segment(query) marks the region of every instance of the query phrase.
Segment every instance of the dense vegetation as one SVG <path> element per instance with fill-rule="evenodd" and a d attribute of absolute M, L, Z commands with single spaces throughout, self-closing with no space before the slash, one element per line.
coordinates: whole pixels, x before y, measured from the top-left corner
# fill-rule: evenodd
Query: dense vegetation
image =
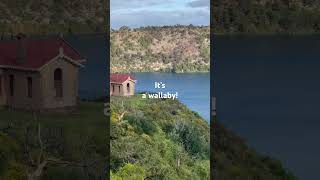
<path fill-rule="evenodd" d="M 20 32 L 34 34 L 64 33 L 72 33 L 105 32 L 107 28 L 106 26 L 107 14 L 107 1 L 103 0 L 67 0 L 69 1 L 57 0 L 2 0 L 0 3 L 0 26 L 0 33 L 5 34 L 15 34 Z"/>
<path fill-rule="evenodd" d="M 112 180 L 142 180 L 147 179 L 151 180 L 166 179 L 170 180 L 183 179 L 202 180 L 209 179 L 209 125 L 198 114 L 191 111 L 184 105 L 175 100 L 160 100 L 142 99 L 140 95 L 131 98 L 115 97 L 111 97 L 111 160 Z"/>
<path fill-rule="evenodd" d="M 209 137 L 210 135 L 209 124 L 202 119 L 197 113 L 190 111 L 187 107 L 176 100 L 161 100 L 143 99 L 138 95 L 130 98 L 116 97 L 111 97 L 111 168 L 112 180 L 142 180 L 146 179 L 150 180 L 167 179 L 189 179 L 200 180 L 209 179 Z M 283 168 L 280 162 L 269 157 L 261 155 L 249 148 L 243 140 L 217 123 L 213 132 L 214 144 L 210 147 L 214 148 L 212 156 L 215 161 L 215 168 L 213 168 L 217 179 L 226 180 L 244 180 L 251 179 L 270 180 L 274 179 L 293 180 L 297 180 L 292 174 Z"/>
<path fill-rule="evenodd" d="M 212 156 L 214 160 L 214 172 L 216 179 L 223 180 L 246 180 L 250 179 L 265 180 L 297 180 L 298 178 L 294 176 L 291 172 L 287 171 L 282 165 L 280 161 L 270 158 L 270 157 L 258 154 L 254 149 L 248 147 L 243 139 L 236 135 L 232 132 L 228 130 L 219 123 L 214 123 L 214 130 L 213 134 L 214 142 L 212 146 L 214 149 Z"/>
<path fill-rule="evenodd" d="M 154 71 L 167 72 L 209 72 L 210 56 L 210 27 L 183 26 L 177 25 L 175 26 L 153 27 L 147 27 L 135 29 L 131 29 L 128 27 L 123 27 L 118 30 L 112 30 L 111 35 L 111 72 L 150 72 Z"/>
<path fill-rule="evenodd" d="M 0 110 L 0 180 L 51 180 L 55 179 L 64 180 L 83 180 L 105 178 L 106 172 L 104 168 L 106 164 L 107 153 L 106 132 L 106 123 L 105 118 L 102 112 L 103 108 L 103 103 L 87 102 L 82 102 L 78 110 L 68 113 L 40 114 L 36 112 L 24 112 L 5 109 Z"/>
<path fill-rule="evenodd" d="M 213 30 L 217 33 L 237 33 L 241 32 L 250 33 L 270 33 L 268 32 L 276 33 L 309 33 L 320 32 L 320 0 L 274 0 L 270 1 L 256 0 L 218 0 L 212 1 L 213 5 L 212 14 L 213 12 Z"/>

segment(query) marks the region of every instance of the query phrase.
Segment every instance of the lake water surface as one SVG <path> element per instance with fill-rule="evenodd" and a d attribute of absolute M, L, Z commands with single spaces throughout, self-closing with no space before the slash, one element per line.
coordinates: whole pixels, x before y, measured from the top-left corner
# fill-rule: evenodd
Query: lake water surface
<path fill-rule="evenodd" d="M 216 47 L 215 52 L 215 92 L 217 99 L 217 118 L 229 128 L 248 141 L 249 145 L 254 147 L 260 152 L 265 153 L 280 160 L 296 175 L 303 180 L 314 180 L 319 179 L 320 145 L 320 36 L 218 36 L 215 40 Z"/>
<path fill-rule="evenodd" d="M 151 92 L 168 92 L 173 93 L 178 92 L 178 99 L 192 110 L 199 113 L 203 118 L 209 121 L 210 117 L 209 115 L 210 105 L 210 77 L 209 73 L 183 73 L 179 74 L 171 73 L 134 73 L 134 75 L 137 80 L 136 91 L 138 92 L 142 92 L 146 91 Z M 155 89 L 154 84 L 156 82 L 160 82 L 165 83 L 166 87 L 165 89 Z"/>

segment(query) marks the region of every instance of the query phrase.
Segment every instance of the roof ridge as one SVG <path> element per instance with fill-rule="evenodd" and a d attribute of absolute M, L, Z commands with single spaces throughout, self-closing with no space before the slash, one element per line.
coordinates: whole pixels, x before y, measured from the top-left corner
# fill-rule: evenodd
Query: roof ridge
<path fill-rule="evenodd" d="M 66 44 L 68 46 L 74 51 L 82 58 L 79 59 L 84 59 L 84 57 L 80 54 L 78 50 L 77 50 L 68 42 L 63 38 L 61 37 L 57 37 L 57 40 L 59 40 Z"/>

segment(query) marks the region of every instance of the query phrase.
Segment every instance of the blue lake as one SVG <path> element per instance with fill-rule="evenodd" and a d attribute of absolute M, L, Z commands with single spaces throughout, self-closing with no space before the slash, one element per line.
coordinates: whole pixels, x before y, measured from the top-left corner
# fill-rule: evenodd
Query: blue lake
<path fill-rule="evenodd" d="M 178 92 L 178 99 L 192 110 L 196 112 L 205 119 L 209 122 L 210 118 L 209 114 L 210 106 L 210 77 L 209 73 L 184 73 L 180 74 L 170 73 L 132 73 L 138 81 L 136 87 L 137 92 L 142 92 L 146 91 L 151 92 L 168 92 L 173 93 Z M 155 89 L 155 82 L 160 82 L 165 83 L 166 87 L 165 89 Z"/>
<path fill-rule="evenodd" d="M 319 140 L 320 134 L 320 36 L 313 35 L 305 36 L 217 36 L 215 39 L 215 78 L 215 92 L 217 99 L 217 118 L 227 127 L 245 139 L 246 139 L 249 145 L 256 148 L 258 152 L 270 155 L 279 160 L 296 175 L 303 180 L 314 180 L 319 178 L 320 146 Z"/>

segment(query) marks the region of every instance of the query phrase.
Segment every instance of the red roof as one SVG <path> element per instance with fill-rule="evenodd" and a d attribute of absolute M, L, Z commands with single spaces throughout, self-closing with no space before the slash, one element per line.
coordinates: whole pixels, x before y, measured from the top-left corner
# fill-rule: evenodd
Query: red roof
<path fill-rule="evenodd" d="M 113 83 L 121 84 L 127 80 L 129 80 L 127 79 L 131 80 L 135 81 L 136 79 L 132 76 L 128 74 L 124 74 L 117 73 L 113 74 L 110 74 L 110 82 Z"/>
<path fill-rule="evenodd" d="M 47 63 L 55 57 L 59 56 L 59 49 L 63 47 L 63 54 L 68 57 L 75 61 L 80 63 L 79 60 L 83 60 L 80 54 L 64 40 L 61 38 L 39 39 L 32 39 L 24 38 L 21 40 L 4 40 L 0 41 L 0 67 L 7 68 L 28 69 L 33 70 L 37 70 Z M 23 61 L 18 60 L 18 56 L 19 41 L 23 41 L 23 45 L 25 54 Z"/>

